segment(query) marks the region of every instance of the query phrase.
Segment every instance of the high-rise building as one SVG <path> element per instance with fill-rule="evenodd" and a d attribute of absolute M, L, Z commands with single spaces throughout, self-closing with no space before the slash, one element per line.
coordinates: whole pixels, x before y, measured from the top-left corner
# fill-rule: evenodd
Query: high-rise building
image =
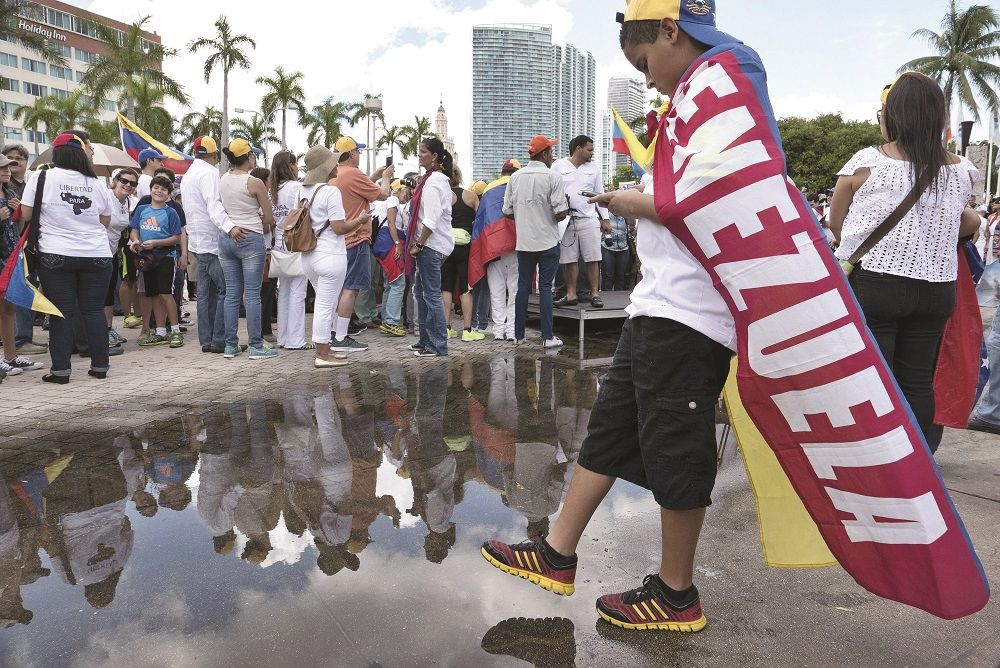
<path fill-rule="evenodd" d="M 37 54 L 11 39 L 8 35 L 0 34 L 0 99 L 3 109 L 3 143 L 23 143 L 35 159 L 35 132 L 12 117 L 21 105 L 32 105 L 38 98 L 48 96 L 66 97 L 77 90 L 87 68 L 107 50 L 107 45 L 98 38 L 93 23 L 100 23 L 121 31 L 127 30 L 127 25 L 103 16 L 54 0 L 35 0 L 36 5 L 16 20 L 14 30 L 44 36 L 54 48 L 60 52 L 68 62 L 66 66 L 59 66 L 46 62 Z M 118 102 L 113 99 L 103 99 L 97 106 L 101 120 L 114 120 Z M 51 133 L 65 128 L 46 129 L 38 132 L 38 152 L 47 149 Z M 142 37 L 145 42 L 160 44 L 160 36 L 143 31 Z"/>
<path fill-rule="evenodd" d="M 611 140 L 613 125 L 613 116 L 610 109 L 615 108 L 627 123 L 637 118 L 646 111 L 646 100 L 645 87 L 642 80 L 625 77 L 614 77 L 609 80 L 608 89 L 608 106 L 602 113 L 603 124 L 602 151 L 602 169 L 605 183 L 609 183 L 617 168 L 630 166 L 628 156 L 613 153 L 611 147 Z"/>
<path fill-rule="evenodd" d="M 556 73 L 557 77 L 553 128 L 555 137 L 561 141 L 556 148 L 556 158 L 567 157 L 570 140 L 578 135 L 583 134 L 595 139 L 595 118 L 596 64 L 592 54 L 580 52 L 574 45 L 568 44 L 564 46 L 554 46 Z"/>
<path fill-rule="evenodd" d="M 488 180 L 498 175 L 503 162 L 510 157 L 524 158 L 529 139 L 536 134 L 552 134 L 556 88 L 555 65 L 551 26 L 528 24 L 497 24 L 473 26 L 473 65 L 472 178 L 476 180 Z"/>

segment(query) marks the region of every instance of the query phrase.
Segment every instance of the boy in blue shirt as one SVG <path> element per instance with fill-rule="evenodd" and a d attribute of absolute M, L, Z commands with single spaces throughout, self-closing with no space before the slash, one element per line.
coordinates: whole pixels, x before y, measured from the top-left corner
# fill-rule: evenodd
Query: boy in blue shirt
<path fill-rule="evenodd" d="M 174 322 L 169 338 L 164 324 L 177 312 L 172 293 L 177 252 L 175 247 L 180 243 L 181 223 L 178 214 L 167 205 L 173 189 L 173 183 L 163 175 L 153 177 L 151 184 L 151 204 L 138 206 L 133 216 L 130 235 L 130 250 L 135 253 L 151 253 L 153 257 L 151 267 L 143 272 L 146 297 L 151 301 L 157 325 L 155 332 L 147 339 L 140 342 L 140 346 L 153 346 L 167 344 L 174 349 L 183 346 L 183 338 L 178 324 Z"/>

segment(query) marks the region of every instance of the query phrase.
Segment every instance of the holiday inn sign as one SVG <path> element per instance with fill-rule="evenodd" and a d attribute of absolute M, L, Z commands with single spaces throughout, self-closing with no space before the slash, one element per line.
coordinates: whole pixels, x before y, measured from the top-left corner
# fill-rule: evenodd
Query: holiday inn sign
<path fill-rule="evenodd" d="M 67 35 L 52 29 L 28 21 L 24 19 L 20 19 L 18 23 L 18 28 L 24 31 L 37 34 L 51 40 L 62 41 L 67 41 Z"/>

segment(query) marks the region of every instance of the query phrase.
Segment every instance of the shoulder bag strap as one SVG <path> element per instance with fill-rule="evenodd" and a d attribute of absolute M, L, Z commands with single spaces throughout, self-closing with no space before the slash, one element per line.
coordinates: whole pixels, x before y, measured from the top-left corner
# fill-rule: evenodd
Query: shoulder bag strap
<path fill-rule="evenodd" d="M 322 188 L 327 186 L 329 184 L 323 184 L 317 187 L 312 196 L 309 203 L 310 209 L 315 199 L 319 192 Z M 328 229 L 329 225 L 329 220 L 327 220 L 320 230 L 315 235 L 317 239 Z"/>
<path fill-rule="evenodd" d="M 885 220 L 876 228 L 871 233 L 847 261 L 852 265 L 857 266 L 863 257 L 889 233 L 909 212 L 919 200 L 923 193 L 930 184 L 926 174 L 922 174 L 917 180 L 910 192 Z"/>
<path fill-rule="evenodd" d="M 33 206 L 32 217 L 28 224 L 30 228 L 27 241 L 27 248 L 33 252 L 37 250 L 39 241 L 40 231 L 40 213 L 42 204 L 44 187 L 46 178 L 47 170 L 40 170 L 34 198 Z"/>

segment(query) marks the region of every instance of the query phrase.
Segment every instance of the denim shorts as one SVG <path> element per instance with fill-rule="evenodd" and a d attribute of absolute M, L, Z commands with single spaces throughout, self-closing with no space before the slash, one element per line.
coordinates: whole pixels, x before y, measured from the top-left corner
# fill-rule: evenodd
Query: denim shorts
<path fill-rule="evenodd" d="M 650 490 L 660 507 L 678 511 L 710 506 L 717 469 L 715 407 L 728 374 L 732 351 L 690 327 L 665 318 L 637 317 L 626 321 L 613 362 L 594 405 L 578 462 L 584 468 L 597 473 L 623 479 Z"/>
<path fill-rule="evenodd" d="M 366 290 L 371 288 L 371 251 L 368 243 L 362 243 L 352 248 L 347 250 L 347 273 L 343 288 L 349 290 Z"/>

